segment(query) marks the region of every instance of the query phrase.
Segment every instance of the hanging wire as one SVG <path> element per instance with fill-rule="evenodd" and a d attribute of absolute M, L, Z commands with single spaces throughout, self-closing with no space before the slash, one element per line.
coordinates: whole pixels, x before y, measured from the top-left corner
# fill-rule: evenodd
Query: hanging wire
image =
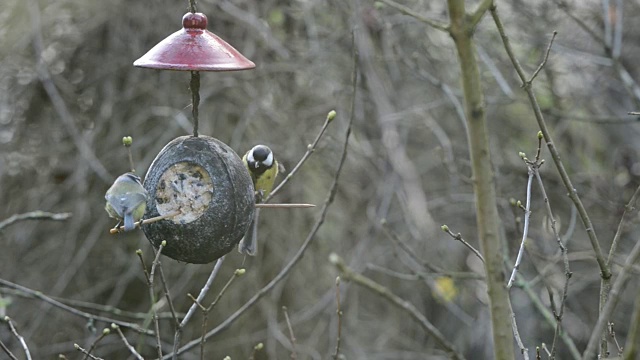
<path fill-rule="evenodd" d="M 199 91 L 200 85 L 200 76 L 199 71 L 191 71 L 191 76 L 190 87 L 192 95 L 192 112 L 194 124 L 193 133 L 193 137 L 198 137 L 198 110 L 200 99 Z"/>

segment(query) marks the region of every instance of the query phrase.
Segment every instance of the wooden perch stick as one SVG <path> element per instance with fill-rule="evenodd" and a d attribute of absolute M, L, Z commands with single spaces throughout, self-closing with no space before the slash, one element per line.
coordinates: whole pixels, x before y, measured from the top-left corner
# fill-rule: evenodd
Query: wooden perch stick
<path fill-rule="evenodd" d="M 178 215 L 181 214 L 181 211 L 175 211 L 168 214 L 138 221 L 138 222 L 134 223 L 134 226 L 139 227 L 144 224 L 146 224 L 156 222 L 165 219 L 173 217 Z M 124 228 L 124 226 L 117 226 L 117 227 L 110 229 L 110 234 L 115 234 L 121 232 Z"/>
<path fill-rule="evenodd" d="M 264 203 L 259 203 L 255 204 L 256 209 L 257 208 L 311 208 L 317 206 L 313 204 L 309 204 L 301 203 L 303 204 L 287 203 L 280 204 Z"/>

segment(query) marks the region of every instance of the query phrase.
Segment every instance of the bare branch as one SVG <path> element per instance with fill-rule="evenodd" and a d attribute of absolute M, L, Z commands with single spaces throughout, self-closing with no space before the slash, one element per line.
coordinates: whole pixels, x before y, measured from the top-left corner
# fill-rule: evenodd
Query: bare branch
<path fill-rule="evenodd" d="M 297 360 L 296 344 L 296 340 L 291 323 L 289 317 L 288 311 L 286 306 L 282 307 L 284 313 L 287 326 L 289 331 L 291 344 L 292 348 L 291 358 L 295 360 L 296 358 Z"/>
<path fill-rule="evenodd" d="M 151 309 L 156 335 L 156 347 L 159 359 L 162 358 L 162 344 L 160 336 L 160 331 L 157 312 L 156 309 L 156 298 L 154 290 L 154 281 L 155 269 L 161 265 L 159 260 L 162 250 L 166 246 L 166 242 L 164 239 L 156 252 L 152 247 L 155 253 L 155 257 L 153 261 L 150 273 L 148 277 L 148 283 L 150 302 Z"/>
<path fill-rule="evenodd" d="M 305 153 L 299 161 L 289 173 L 283 181 L 276 186 L 265 200 L 264 202 L 267 202 L 276 195 L 289 180 L 299 171 L 302 166 L 307 160 L 315 151 L 320 140 L 324 134 L 328 126 L 334 119 L 336 115 L 336 112 L 332 110 L 327 115 L 325 121 L 322 126 L 313 143 L 309 144 Z"/>
<path fill-rule="evenodd" d="M 91 348 L 90 350 L 86 350 L 79 345 L 78 344 L 74 344 L 74 348 L 79 351 L 85 355 L 84 359 L 90 358 L 93 360 L 105 360 L 91 354 Z"/>
<path fill-rule="evenodd" d="M 554 315 L 540 299 L 536 291 L 532 289 L 530 285 L 523 280 L 521 275 L 517 273 L 517 279 L 514 286 L 522 289 L 532 302 L 535 309 L 542 315 L 546 322 L 552 326 L 557 327 L 557 321 Z M 570 338 L 566 332 L 560 332 L 559 336 L 564 342 L 573 358 L 577 360 L 581 359 L 580 353 L 574 341 Z M 550 351 L 547 355 L 551 356 Z"/>
<path fill-rule="evenodd" d="M 534 173 L 533 165 L 528 165 L 528 177 L 526 195 L 526 200 L 524 212 L 524 222 L 522 238 L 520 246 L 513 269 L 510 277 L 507 284 L 507 288 L 510 289 L 512 286 L 514 281 L 521 262 L 524 251 L 525 243 L 528 236 L 528 232 L 529 228 L 531 211 L 530 209 L 531 201 L 531 190 Z"/>
<path fill-rule="evenodd" d="M 337 322 L 337 332 L 336 347 L 333 356 L 334 360 L 338 360 L 339 358 L 341 341 L 342 323 L 342 316 L 343 314 L 341 309 L 340 294 L 340 277 L 338 276 L 335 283 L 336 287 L 336 306 L 337 310 L 336 311 L 338 319 Z"/>
<path fill-rule="evenodd" d="M 125 327 L 146 335 L 154 335 L 154 331 L 147 330 L 142 328 L 136 324 L 109 318 L 84 312 L 64 304 L 45 295 L 38 291 L 35 291 L 20 285 L 15 284 L 4 279 L 0 279 L 0 285 L 27 293 L 33 297 L 43 301 L 49 304 L 62 309 L 73 314 L 87 319 L 101 321 L 107 323 L 114 323 L 120 326 Z"/>
<path fill-rule="evenodd" d="M 539 73 L 544 67 L 548 60 L 549 54 L 554 40 L 557 35 L 557 31 L 554 30 L 552 36 L 552 37 L 546 50 L 545 55 L 542 62 L 541 63 L 531 76 L 529 80 L 526 82 L 531 83 L 532 83 Z"/>
<path fill-rule="evenodd" d="M 147 219 L 143 219 L 139 221 L 134 223 L 134 227 L 140 227 L 145 224 L 153 223 L 161 220 L 174 217 L 181 214 L 181 211 L 176 211 L 163 215 Z M 124 231 L 124 225 L 121 225 L 114 228 L 110 229 L 110 234 L 115 234 Z"/>
<path fill-rule="evenodd" d="M 224 261 L 225 255 L 217 260 L 205 284 L 201 289 L 197 297 L 185 316 L 177 327 L 174 335 L 173 354 L 172 359 L 177 360 L 178 351 L 183 328 L 189 321 L 195 312 L 198 307 L 199 303 L 201 303 L 208 292 L 221 267 Z"/>
<path fill-rule="evenodd" d="M 85 354 L 85 358 L 84 356 L 83 360 L 86 360 L 88 356 L 95 360 L 97 358 L 90 353 L 95 349 L 95 348 L 100 341 L 110 334 L 110 329 L 106 327 L 91 345 L 87 351 L 86 349 L 86 351 L 76 344 L 76 348 Z"/>
<path fill-rule="evenodd" d="M 528 349 L 525 347 L 523 342 L 520 336 L 516 320 L 515 314 L 512 307 L 511 301 L 509 301 L 509 306 L 512 326 L 512 330 L 514 335 L 514 337 L 522 355 L 524 360 L 529 360 L 529 358 Z"/>
<path fill-rule="evenodd" d="M 552 346 L 550 351 L 552 359 L 555 355 L 556 347 L 558 337 L 562 332 L 562 321 L 568 292 L 569 282 L 572 275 L 570 268 L 567 250 L 556 228 L 556 221 L 551 208 L 550 202 L 545 189 L 538 169 L 535 169 L 535 173 L 546 207 L 549 218 L 551 222 L 551 227 L 560 251 L 563 261 L 564 266 L 565 280 L 559 310 L 555 317 L 556 319 L 556 326 Z"/>
<path fill-rule="evenodd" d="M 640 288 L 636 295 L 634 308 L 633 313 L 630 319 L 630 323 L 629 330 L 626 343 L 624 349 L 624 354 L 623 359 L 628 360 L 636 359 L 640 353 L 640 348 L 639 350 L 640 342 Z"/>
<path fill-rule="evenodd" d="M 387 288 L 360 274 L 356 273 L 345 264 L 343 259 L 333 252 L 328 259 L 340 272 L 343 278 L 366 288 L 389 301 L 393 305 L 409 314 L 429 335 L 433 337 L 440 346 L 454 359 L 464 359 L 464 356 L 457 351 L 454 347 L 436 327 L 420 312 L 409 302 L 399 297 Z"/>
<path fill-rule="evenodd" d="M 445 32 L 449 32 L 449 26 L 445 23 L 430 19 L 407 7 L 392 0 L 378 0 L 386 5 L 399 11 L 404 14 L 412 17 L 421 22 L 438 30 Z"/>
<path fill-rule="evenodd" d="M 31 220 L 48 220 L 61 221 L 69 219 L 72 215 L 72 213 L 52 213 L 38 210 L 26 213 L 13 215 L 10 217 L 0 222 L 0 232 L 6 227 L 20 221 Z"/>
<path fill-rule="evenodd" d="M 31 355 L 25 340 L 17 331 L 17 330 L 10 317 L 9 316 L 5 316 L 3 321 L 7 322 L 12 334 L 18 339 L 25 353 L 26 359 L 28 360 L 32 360 Z"/>
<path fill-rule="evenodd" d="M 545 120 L 532 88 L 531 83 L 527 83 L 527 79 L 523 69 L 519 62 L 515 56 L 513 49 L 505 32 L 504 27 L 497 11 L 497 7 L 492 7 L 491 13 L 507 53 L 519 77 L 532 105 L 535 117 L 541 130 L 555 165 L 568 192 L 570 198 L 575 205 L 589 237 L 594 252 L 601 272 L 601 277 L 606 280 L 611 279 L 611 273 L 603 255 L 594 227 L 588 214 L 576 190 L 571 181 L 553 141 Z"/>
<path fill-rule="evenodd" d="M 606 261 L 607 265 L 609 265 L 616 250 L 619 241 L 621 236 L 623 227 L 628 215 L 635 210 L 635 204 L 637 200 L 640 195 L 640 185 L 635 191 L 628 203 L 625 205 L 624 210 L 618 225 L 616 232 L 612 241 L 611 247 Z"/>
<path fill-rule="evenodd" d="M 471 26 L 475 28 L 485 14 L 489 9 L 489 8 L 493 6 L 494 0 L 483 0 L 478 6 L 475 11 L 472 12 L 469 16 L 470 20 L 469 21 L 471 25 Z"/>
<path fill-rule="evenodd" d="M 0 339 L 0 348 L 9 356 L 11 360 L 18 360 L 18 359 L 8 348 Z"/>
<path fill-rule="evenodd" d="M 144 360 L 144 359 L 127 340 L 119 326 L 115 324 L 111 324 L 111 328 L 117 331 L 118 334 L 123 342 L 125 346 L 130 352 L 133 355 L 139 360 Z"/>
<path fill-rule="evenodd" d="M 479 250 L 478 250 L 465 240 L 463 239 L 461 234 L 459 233 L 455 234 L 451 231 L 447 225 L 443 225 L 441 228 L 444 232 L 448 233 L 453 239 L 459 241 L 465 246 L 471 250 L 483 263 L 485 263 L 485 259 L 484 258 L 481 254 Z"/>
<path fill-rule="evenodd" d="M 595 326 L 594 327 L 586 349 L 583 355 L 583 359 L 586 360 L 595 358 L 598 341 L 602 333 L 606 331 L 606 324 L 617 304 L 619 297 L 625 288 L 632 268 L 634 264 L 640 257 L 640 241 L 637 241 L 627 258 L 624 265 L 617 276 L 613 284 L 609 293 L 608 299 L 602 308 Z"/>
<path fill-rule="evenodd" d="M 313 204 L 304 204 L 285 203 L 281 204 L 267 203 L 258 203 L 254 205 L 257 208 L 308 208 L 312 208 L 317 206 Z"/>

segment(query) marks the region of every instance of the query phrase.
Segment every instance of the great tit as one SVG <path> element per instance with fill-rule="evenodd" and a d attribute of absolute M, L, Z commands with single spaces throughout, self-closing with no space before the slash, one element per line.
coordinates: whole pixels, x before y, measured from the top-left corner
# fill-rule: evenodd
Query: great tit
<path fill-rule="evenodd" d="M 106 203 L 105 209 L 110 217 L 117 219 L 124 222 L 124 231 L 132 231 L 135 227 L 134 223 L 140 220 L 144 215 L 146 208 L 146 203 L 148 196 L 147 192 L 142 185 L 139 177 L 131 173 L 125 173 L 117 178 L 113 184 L 108 190 L 105 195 Z"/>
<path fill-rule="evenodd" d="M 279 165 L 270 148 L 264 145 L 256 145 L 243 156 L 243 161 L 251 176 L 254 186 L 256 199 L 256 203 L 260 203 L 269 196 L 273 188 L 276 177 L 279 169 Z M 247 254 L 254 257 L 257 253 L 257 222 L 259 214 L 259 209 L 255 209 L 254 218 L 245 236 L 240 242 L 238 246 L 238 251 L 243 254 Z"/>

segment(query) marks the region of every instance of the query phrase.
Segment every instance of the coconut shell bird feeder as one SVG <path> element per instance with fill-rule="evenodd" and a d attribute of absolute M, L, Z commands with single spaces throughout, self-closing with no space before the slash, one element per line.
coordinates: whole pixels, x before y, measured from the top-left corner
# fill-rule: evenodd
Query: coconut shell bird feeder
<path fill-rule="evenodd" d="M 182 19 L 183 28 L 167 37 L 134 62 L 133 66 L 153 69 L 187 71 L 191 73 L 192 110 L 194 125 L 193 135 L 178 137 L 167 144 L 154 159 L 147 173 L 143 184 L 149 195 L 145 219 L 161 216 L 167 216 L 162 220 L 141 225 L 146 236 L 156 248 L 166 239 L 162 254 L 186 263 L 209 263 L 230 252 L 245 234 L 254 216 L 255 206 L 254 190 L 251 178 L 241 159 L 231 148 L 221 141 L 212 137 L 198 135 L 199 71 L 235 71 L 255 68 L 255 64 L 218 36 L 207 30 L 207 18 L 204 14 L 195 12 L 195 6 L 191 6 L 193 11 L 184 15 Z"/>

